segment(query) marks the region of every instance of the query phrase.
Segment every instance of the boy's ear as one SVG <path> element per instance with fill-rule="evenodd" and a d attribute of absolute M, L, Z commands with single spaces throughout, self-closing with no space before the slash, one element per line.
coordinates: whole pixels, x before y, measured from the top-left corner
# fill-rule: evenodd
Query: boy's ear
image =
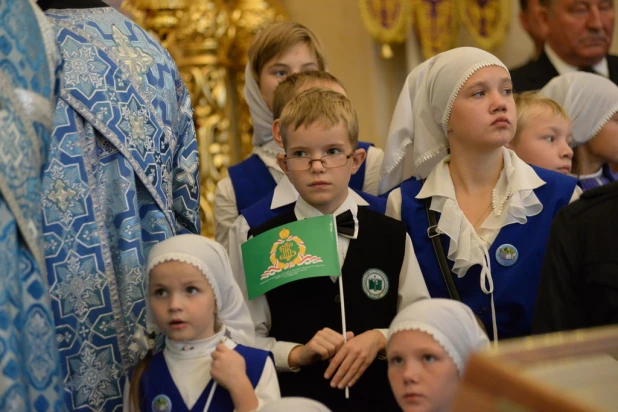
<path fill-rule="evenodd" d="M 359 169 L 364 161 L 365 161 L 367 154 L 365 150 L 361 148 L 355 150 L 353 155 L 352 155 L 351 159 L 353 163 L 352 172 L 352 174 L 355 174 Z"/>
<path fill-rule="evenodd" d="M 276 119 L 272 124 L 272 134 L 274 139 L 277 143 L 279 146 L 283 148 L 283 144 L 282 139 L 280 127 L 280 119 Z"/>
<path fill-rule="evenodd" d="M 283 154 L 278 154 L 277 157 L 277 161 L 279 166 L 283 172 L 287 175 L 290 173 L 285 160 L 285 155 Z"/>

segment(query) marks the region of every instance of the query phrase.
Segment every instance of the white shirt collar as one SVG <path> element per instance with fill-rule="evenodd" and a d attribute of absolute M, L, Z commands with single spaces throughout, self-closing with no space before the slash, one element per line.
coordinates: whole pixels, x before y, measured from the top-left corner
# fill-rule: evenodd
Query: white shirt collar
<path fill-rule="evenodd" d="M 548 58 L 560 76 L 561 75 L 570 72 L 576 71 L 580 70 L 578 68 L 569 64 L 564 61 L 545 43 L 544 50 Z M 609 70 L 607 60 L 604 56 L 601 61 L 592 67 L 597 73 L 609 79 Z"/>
<path fill-rule="evenodd" d="M 354 235 L 349 238 L 356 239 L 358 235 L 359 225 L 357 217 L 358 206 L 367 206 L 368 204 L 365 200 L 352 189 L 348 188 L 348 196 L 340 206 L 336 210 L 332 215 L 336 216 L 348 210 L 350 210 L 353 216 L 355 224 L 355 228 Z M 298 197 L 294 211 L 297 219 L 299 220 L 324 215 L 320 211 L 307 203 L 302 197 Z"/>
<path fill-rule="evenodd" d="M 570 173 L 569 175 L 576 178 L 580 180 L 591 179 L 599 178 L 602 176 L 603 172 L 603 167 L 596 172 L 591 174 L 585 175 L 580 175 L 572 174 Z"/>
<path fill-rule="evenodd" d="M 222 326 L 221 329 L 212 336 L 206 339 L 195 341 L 180 342 L 171 340 L 168 338 L 165 339 L 165 349 L 166 355 L 177 359 L 182 358 L 186 359 L 195 358 L 209 357 L 219 343 L 221 343 L 227 340 L 225 336 L 226 330 L 225 326 Z"/>
<path fill-rule="evenodd" d="M 293 185 L 287 176 L 283 176 L 277 185 L 274 190 L 273 197 L 272 201 L 270 206 L 271 210 L 296 202 L 298 198 L 298 193 Z"/>
<path fill-rule="evenodd" d="M 530 166 L 517 157 L 514 152 L 503 147 L 502 149 L 504 161 L 503 168 L 493 191 L 492 200 L 494 213 L 499 216 L 501 214 L 506 202 L 512 194 L 519 191 L 535 189 L 545 184 L 545 183 L 534 171 Z M 456 201 L 455 192 L 448 164 L 450 161 L 450 155 L 448 155 L 434 168 L 423 185 L 423 186 L 415 198 L 422 199 L 435 196 L 448 198 Z"/>

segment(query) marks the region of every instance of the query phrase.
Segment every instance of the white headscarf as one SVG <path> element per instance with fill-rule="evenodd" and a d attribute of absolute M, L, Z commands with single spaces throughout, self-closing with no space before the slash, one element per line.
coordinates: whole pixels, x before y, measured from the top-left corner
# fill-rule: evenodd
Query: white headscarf
<path fill-rule="evenodd" d="M 457 366 L 458 372 L 462 377 L 469 354 L 489 346 L 489 341 L 470 308 L 461 302 L 448 299 L 440 299 L 436 298 L 418 301 L 408 306 L 398 313 L 391 324 L 388 332 L 387 343 L 398 332 L 409 330 L 416 330 L 424 332 L 431 336 L 441 345 Z"/>
<path fill-rule="evenodd" d="M 307 398 L 297 397 L 285 397 L 271 403 L 269 403 L 260 408 L 260 412 L 331 412 L 328 408 L 319 402 Z"/>
<path fill-rule="evenodd" d="M 169 238 L 151 248 L 146 267 L 145 286 L 146 294 L 148 294 L 148 280 L 150 271 L 158 264 L 169 261 L 177 261 L 191 264 L 203 273 L 210 285 L 214 293 L 219 320 L 226 326 L 232 340 L 238 343 L 246 345 L 254 345 L 254 327 L 251 317 L 240 290 L 233 276 L 227 253 L 221 245 L 210 239 L 195 234 L 184 234 Z M 147 330 L 160 332 L 155 323 L 150 309 L 149 298 L 147 297 Z"/>
<path fill-rule="evenodd" d="M 427 177 L 433 168 L 448 152 L 447 129 L 454 101 L 465 82 L 479 69 L 491 66 L 499 66 L 508 71 L 505 65 L 493 55 L 480 49 L 469 47 L 461 47 L 439 54 L 417 66 L 408 76 L 398 100 L 391 123 L 386 144 L 378 193 L 383 194 L 412 176 L 422 179 Z"/>
<path fill-rule="evenodd" d="M 586 72 L 570 72 L 553 78 L 539 93 L 554 100 L 562 106 L 572 120 L 573 143 L 574 147 L 584 144 L 596 136 L 603 127 L 618 110 L 618 87 L 610 80 L 600 75 Z"/>
<path fill-rule="evenodd" d="M 245 99 L 249 107 L 253 128 L 253 135 L 252 142 L 255 147 L 261 146 L 273 140 L 272 131 L 273 115 L 266 103 L 260 90 L 259 86 L 254 78 L 250 63 L 247 63 L 245 71 L 245 84 L 244 89 Z"/>

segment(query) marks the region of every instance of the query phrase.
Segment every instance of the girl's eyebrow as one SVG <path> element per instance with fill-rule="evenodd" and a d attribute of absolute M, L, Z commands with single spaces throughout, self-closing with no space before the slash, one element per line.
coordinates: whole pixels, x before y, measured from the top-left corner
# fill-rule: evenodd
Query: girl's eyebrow
<path fill-rule="evenodd" d="M 466 90 L 471 88 L 480 87 L 478 86 L 488 87 L 489 83 L 487 81 L 483 80 L 479 80 L 465 87 Z M 500 79 L 500 85 L 508 84 L 512 84 L 512 80 L 508 77 L 504 77 Z"/>

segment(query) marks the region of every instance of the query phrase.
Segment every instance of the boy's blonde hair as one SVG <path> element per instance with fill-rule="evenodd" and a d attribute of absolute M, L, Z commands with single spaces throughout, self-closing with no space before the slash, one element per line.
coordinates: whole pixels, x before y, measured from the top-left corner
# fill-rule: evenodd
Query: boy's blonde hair
<path fill-rule="evenodd" d="M 542 95 L 535 91 L 530 91 L 515 95 L 515 99 L 517 114 L 517 130 L 513 140 L 514 143 L 526 126 L 531 117 L 535 114 L 535 110 L 542 109 L 549 111 L 553 115 L 568 120 L 570 119 L 563 107 L 558 103 L 552 99 Z"/>
<path fill-rule="evenodd" d="M 301 93 L 290 101 L 284 108 L 281 114 L 280 123 L 281 132 L 284 148 L 287 147 L 287 140 L 290 131 L 294 131 L 303 126 L 307 127 L 313 124 L 318 123 L 328 129 L 332 128 L 340 124 L 344 125 L 348 132 L 350 142 L 353 150 L 357 147 L 359 129 L 357 115 L 350 101 L 346 96 L 326 88 L 311 88 Z"/>
<path fill-rule="evenodd" d="M 299 43 L 304 42 L 316 57 L 319 69 L 324 71 L 325 61 L 322 52 L 320 43 L 312 32 L 307 28 L 301 24 L 290 22 L 278 22 L 267 26 L 256 34 L 252 42 L 248 51 L 248 56 L 252 71 L 255 79 L 258 79 L 266 63 L 276 57 L 288 51 Z"/>
<path fill-rule="evenodd" d="M 278 85 L 274 93 L 273 108 L 273 119 L 279 119 L 285 105 L 297 95 L 299 90 L 305 85 L 312 83 L 325 82 L 337 84 L 345 91 L 345 88 L 341 81 L 331 74 L 324 71 L 307 71 L 290 75 L 282 82 Z"/>

